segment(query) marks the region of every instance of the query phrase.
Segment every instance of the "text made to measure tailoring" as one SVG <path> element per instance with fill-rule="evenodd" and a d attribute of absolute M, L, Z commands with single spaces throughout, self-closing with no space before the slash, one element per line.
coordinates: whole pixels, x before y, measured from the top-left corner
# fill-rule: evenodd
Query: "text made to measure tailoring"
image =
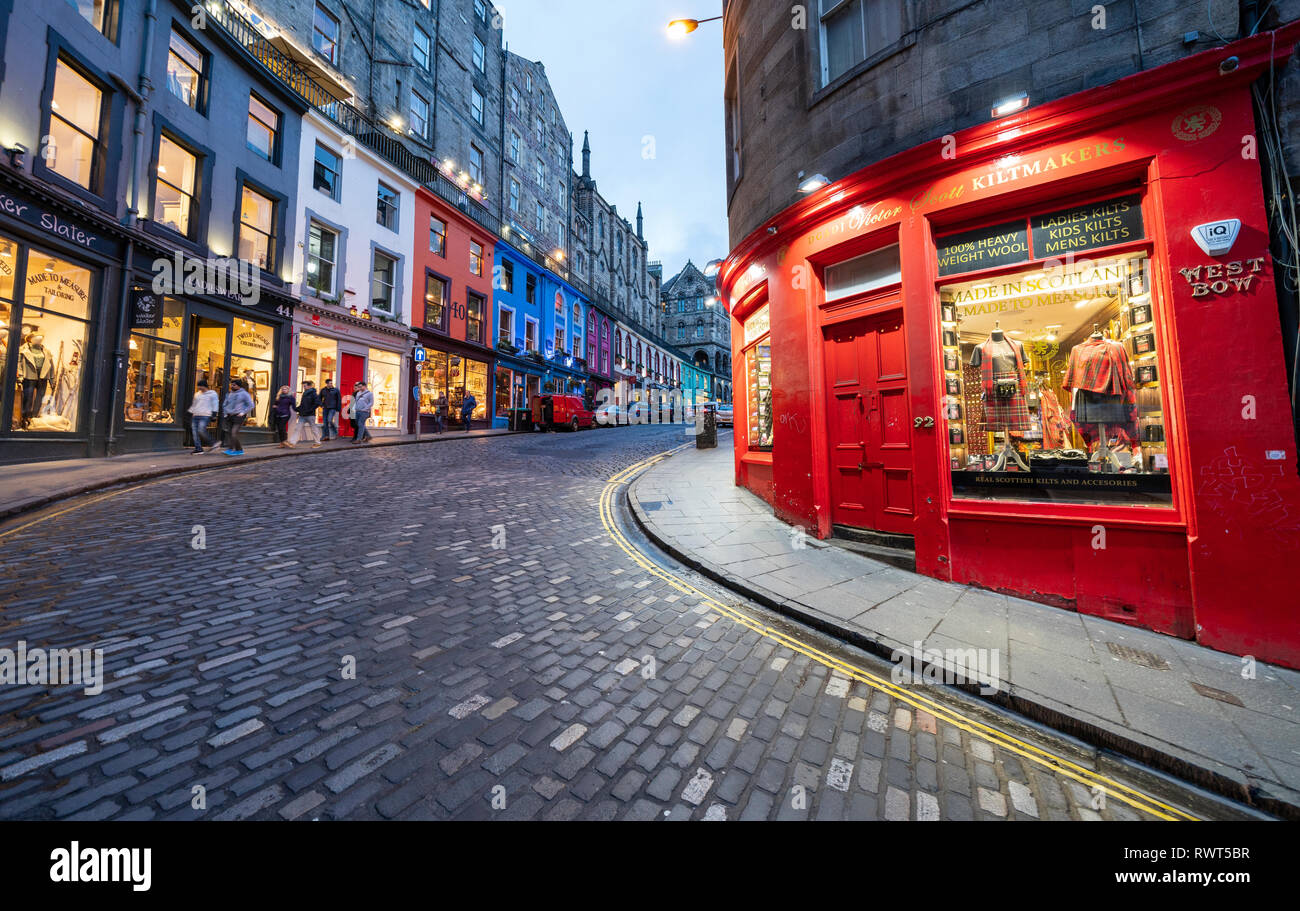
<path fill-rule="evenodd" d="M 1139 195 L 1134 194 L 1041 214 L 942 237 L 937 242 L 939 276 L 945 276 L 1101 248 L 1144 238 L 1144 228 Z"/>

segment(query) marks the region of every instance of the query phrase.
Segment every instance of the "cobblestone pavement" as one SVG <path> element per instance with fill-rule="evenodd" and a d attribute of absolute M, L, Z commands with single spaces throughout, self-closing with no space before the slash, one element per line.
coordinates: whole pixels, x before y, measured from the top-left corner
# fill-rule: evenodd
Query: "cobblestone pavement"
<path fill-rule="evenodd" d="M 1116 799 L 1101 801 L 1087 785 L 828 668 L 720 614 L 634 563 L 607 535 L 597 506 L 608 478 L 631 464 L 683 442 L 680 428 L 642 427 L 399 447 L 263 463 L 152 482 L 0 536 L 0 648 L 103 648 L 105 688 L 96 696 L 72 686 L 0 686 L 0 818 L 158 819 L 501 818 L 1132 819 L 1150 816 Z M 1161 799 L 1203 816 L 1236 811 L 1168 784 Z M 1104 760 L 1103 774 L 1124 783 L 1147 780 L 1125 763 Z M 1071 760 L 1096 770 L 1098 757 L 1080 748 Z"/>

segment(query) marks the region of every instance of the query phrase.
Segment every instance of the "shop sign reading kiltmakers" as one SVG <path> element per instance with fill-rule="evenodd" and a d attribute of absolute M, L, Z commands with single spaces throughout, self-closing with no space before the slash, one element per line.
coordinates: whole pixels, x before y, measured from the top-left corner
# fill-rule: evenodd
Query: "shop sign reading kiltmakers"
<path fill-rule="evenodd" d="M 1024 219 L 943 237 L 937 240 L 939 275 L 944 276 L 1015 264 L 1101 248 L 1144 238 L 1144 228 L 1139 195 L 1134 194 L 1047 213 Z"/>

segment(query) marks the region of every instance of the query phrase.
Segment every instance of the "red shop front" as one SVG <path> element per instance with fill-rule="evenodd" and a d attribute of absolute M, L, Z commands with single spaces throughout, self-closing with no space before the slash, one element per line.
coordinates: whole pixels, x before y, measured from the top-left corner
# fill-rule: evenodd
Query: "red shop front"
<path fill-rule="evenodd" d="M 766 498 L 779 518 L 828 538 L 837 528 L 867 530 L 878 542 L 914 548 L 917 571 L 1203 642 L 1218 649 L 1300 668 L 1299 594 L 1290 571 L 1300 539 L 1300 487 L 1259 161 L 1249 154 L 1256 133 L 1249 86 L 1275 58 L 1279 66 L 1300 32 L 1290 29 L 1194 57 L 957 134 L 868 167 L 781 213 L 732 251 L 721 284 L 733 317 L 736 482 Z M 1221 76 L 1218 62 L 1230 52 L 1241 58 L 1237 71 Z"/>

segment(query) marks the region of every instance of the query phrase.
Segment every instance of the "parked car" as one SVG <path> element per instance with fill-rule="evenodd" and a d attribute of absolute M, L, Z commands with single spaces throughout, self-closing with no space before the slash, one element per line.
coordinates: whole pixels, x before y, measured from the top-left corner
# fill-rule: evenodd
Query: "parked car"
<path fill-rule="evenodd" d="M 533 421 L 536 429 L 557 429 L 564 426 L 575 432 L 583 428 L 589 428 L 595 425 L 595 413 L 586 407 L 584 400 L 580 396 L 564 394 L 535 395 L 532 404 Z"/>
<path fill-rule="evenodd" d="M 595 421 L 596 426 L 607 427 L 626 425 L 628 421 L 624 408 L 619 404 L 611 402 L 602 405 L 597 408 Z"/>
<path fill-rule="evenodd" d="M 734 426 L 734 411 L 732 403 L 723 403 L 715 401 L 701 402 L 695 407 L 709 411 L 713 411 L 715 415 L 715 425 L 720 426 Z M 694 420 L 694 411 L 688 407 L 687 415 L 689 420 Z"/>

